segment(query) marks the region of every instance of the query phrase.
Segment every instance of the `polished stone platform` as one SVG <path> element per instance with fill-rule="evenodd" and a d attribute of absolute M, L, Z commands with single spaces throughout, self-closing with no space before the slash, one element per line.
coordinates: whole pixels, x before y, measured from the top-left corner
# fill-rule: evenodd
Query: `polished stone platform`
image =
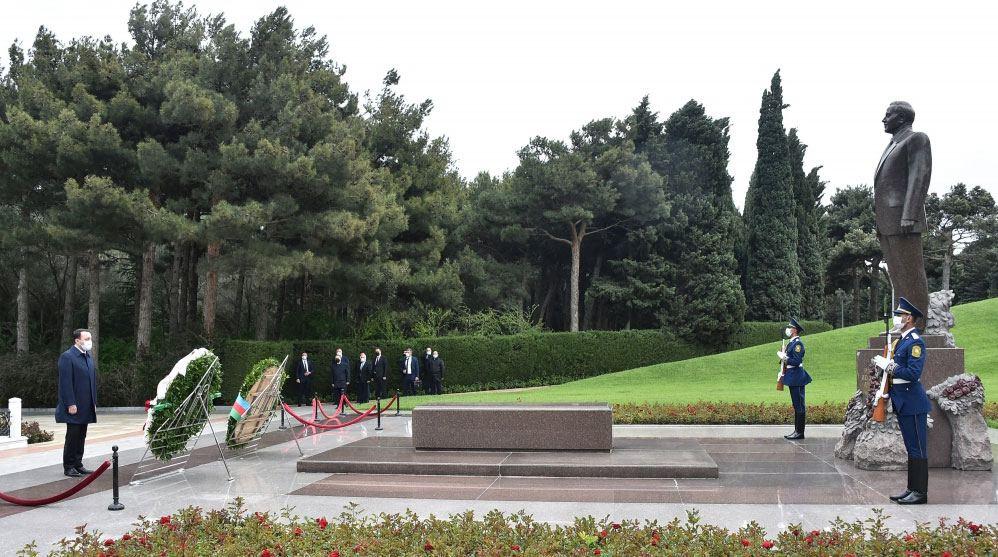
<path fill-rule="evenodd" d="M 822 438 L 791 442 L 776 438 L 730 438 L 670 439 L 651 439 L 663 447 L 700 446 L 717 464 L 718 475 L 713 478 L 640 478 L 636 477 L 600 478 L 519 477 L 502 474 L 482 475 L 425 475 L 414 472 L 383 474 L 360 471 L 356 473 L 335 473 L 295 491 L 291 495 L 349 498 L 393 498 L 439 500 L 584 502 L 591 503 L 696 504 L 847 505 L 878 506 L 901 512 L 887 497 L 903 490 L 905 479 L 904 472 L 884 472 L 860 470 L 851 464 L 834 458 L 835 438 Z M 930 504 L 989 505 L 998 510 L 998 473 L 935 469 L 930 472 Z M 624 446 L 639 447 L 641 439 L 616 436 L 615 444 L 625 442 Z M 404 444 L 398 438 L 381 438 L 387 448 Z M 362 447 L 374 445 L 376 437 Z"/>
<path fill-rule="evenodd" d="M 608 403 L 584 403 L 576 404 L 552 403 L 548 404 L 428 404 L 415 407 L 412 412 L 413 444 L 417 449 L 463 450 L 610 451 L 612 447 L 612 410 Z"/>
<path fill-rule="evenodd" d="M 500 477 L 583 478 L 716 478 L 719 474 L 717 464 L 695 439 L 615 439 L 612 451 L 518 451 L 498 450 L 482 451 L 436 450 L 428 451 L 415 449 L 412 437 L 371 437 L 298 460 L 298 472 L 346 473 L 396 475 Z"/>

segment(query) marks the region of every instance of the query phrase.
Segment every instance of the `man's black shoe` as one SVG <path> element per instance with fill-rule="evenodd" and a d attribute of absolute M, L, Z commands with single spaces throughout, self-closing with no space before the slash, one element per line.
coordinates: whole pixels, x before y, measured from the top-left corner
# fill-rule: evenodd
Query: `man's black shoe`
<path fill-rule="evenodd" d="M 898 501 L 905 498 L 911 494 L 911 490 L 906 490 L 905 492 L 899 495 L 888 497 L 893 501 Z"/>
<path fill-rule="evenodd" d="M 805 438 L 803 433 L 798 432 L 794 432 L 793 434 L 786 436 L 785 435 L 785 439 L 790 440 L 800 440 Z"/>
<path fill-rule="evenodd" d="M 79 474 L 84 475 L 88 475 L 93 473 L 93 470 L 90 470 L 81 465 L 81 466 L 75 468 L 75 469 Z"/>
<path fill-rule="evenodd" d="M 65 472 L 65 476 L 72 477 L 81 477 L 84 475 L 80 473 L 75 469 L 66 469 Z"/>
<path fill-rule="evenodd" d="M 898 504 L 902 505 L 927 504 L 927 496 L 928 495 L 913 491 L 905 497 L 896 501 Z"/>

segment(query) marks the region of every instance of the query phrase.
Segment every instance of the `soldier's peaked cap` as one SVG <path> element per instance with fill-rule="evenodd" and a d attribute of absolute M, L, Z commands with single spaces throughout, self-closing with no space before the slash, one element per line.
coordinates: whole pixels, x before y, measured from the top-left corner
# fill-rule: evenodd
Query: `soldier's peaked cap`
<path fill-rule="evenodd" d="M 898 307 L 892 312 L 896 315 L 907 314 L 913 315 L 916 319 L 922 317 L 923 313 L 915 306 L 904 297 L 900 297 L 898 301 Z"/>
<path fill-rule="evenodd" d="M 804 329 L 803 327 L 795 318 L 791 317 L 788 324 L 791 327 L 795 328 L 800 333 L 804 333 Z"/>

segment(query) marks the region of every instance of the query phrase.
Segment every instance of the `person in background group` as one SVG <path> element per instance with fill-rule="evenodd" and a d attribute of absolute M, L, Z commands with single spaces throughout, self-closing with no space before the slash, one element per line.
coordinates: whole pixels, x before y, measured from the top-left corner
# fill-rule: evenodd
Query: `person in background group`
<path fill-rule="evenodd" d="M 378 347 L 374 347 L 374 360 L 372 366 L 372 374 L 374 378 L 376 390 L 376 396 L 380 398 L 385 398 L 387 394 L 387 369 L 385 359 L 382 355 L 382 350 Z"/>
<path fill-rule="evenodd" d="M 366 354 L 362 352 L 359 355 L 359 361 L 357 371 L 357 403 L 365 403 L 369 402 L 370 394 L 370 383 L 372 379 L 372 366 L 367 360 Z"/>
<path fill-rule="evenodd" d="M 314 396 L 311 383 L 313 371 L 306 352 L 302 352 L 301 359 L 297 364 L 296 371 L 296 380 L 298 400 L 298 406 L 301 407 L 305 401 L 311 401 Z"/>
<path fill-rule="evenodd" d="M 417 394 L 416 383 L 419 379 L 420 366 L 419 361 L 413 354 L 412 348 L 407 348 L 399 362 L 399 368 L 402 376 L 403 390 L 404 394 L 409 395 L 413 395 Z"/>
<path fill-rule="evenodd" d="M 805 331 L 796 319 L 791 318 L 785 330 L 785 334 L 790 338 L 785 350 L 778 352 L 778 357 L 786 363 L 785 372 L 782 373 L 782 382 L 789 389 L 795 416 L 795 431 L 783 437 L 789 440 L 799 440 L 805 438 L 806 410 L 805 387 L 813 380 L 803 366 L 805 354 L 805 347 L 800 335 Z"/>
<path fill-rule="evenodd" d="M 442 394 L 442 380 L 445 369 L 444 361 L 439 356 L 438 351 L 433 351 L 431 359 L 430 358 L 428 366 L 429 376 L 428 383 L 430 383 L 430 394 Z"/>
<path fill-rule="evenodd" d="M 82 462 L 88 425 L 96 422 L 96 406 L 97 394 L 95 365 L 90 352 L 93 346 L 91 333 L 84 329 L 78 329 L 73 332 L 74 344 L 58 358 L 58 398 L 55 417 L 57 423 L 66 423 L 66 431 L 63 455 L 63 464 L 65 476 L 78 477 L 90 474 L 93 471 L 84 467 Z"/>
<path fill-rule="evenodd" d="M 424 372 L 429 370 L 432 357 L 432 351 L 431 347 L 427 347 L 420 363 L 420 367 Z M 432 376 L 427 373 L 426 377 L 422 377 L 424 393 L 429 394 L 433 394 L 433 381 Z"/>
<path fill-rule="evenodd" d="M 341 396 L 347 393 L 347 388 L 350 383 L 351 373 L 349 360 L 343 353 L 342 348 L 337 348 L 335 357 L 331 367 L 333 402 L 338 404 Z"/>

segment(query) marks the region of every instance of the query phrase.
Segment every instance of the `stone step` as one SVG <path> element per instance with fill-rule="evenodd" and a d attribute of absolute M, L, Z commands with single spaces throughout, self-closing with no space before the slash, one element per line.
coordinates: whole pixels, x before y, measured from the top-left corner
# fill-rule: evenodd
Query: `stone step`
<path fill-rule="evenodd" d="M 610 451 L 612 444 L 612 410 L 608 403 L 588 403 L 584 404 L 433 404 L 417 406 L 412 413 L 412 426 L 413 444 L 418 449 L 451 450 L 472 449 L 479 450 Z"/>
<path fill-rule="evenodd" d="M 694 440 L 684 439 L 665 444 L 661 439 L 632 439 L 609 452 L 595 451 L 518 451 L 418 450 L 412 447 L 410 438 L 368 438 L 380 440 L 375 442 L 365 439 L 299 460 L 296 467 L 299 472 L 478 476 L 635 478 L 718 478 L 717 463 Z"/>

